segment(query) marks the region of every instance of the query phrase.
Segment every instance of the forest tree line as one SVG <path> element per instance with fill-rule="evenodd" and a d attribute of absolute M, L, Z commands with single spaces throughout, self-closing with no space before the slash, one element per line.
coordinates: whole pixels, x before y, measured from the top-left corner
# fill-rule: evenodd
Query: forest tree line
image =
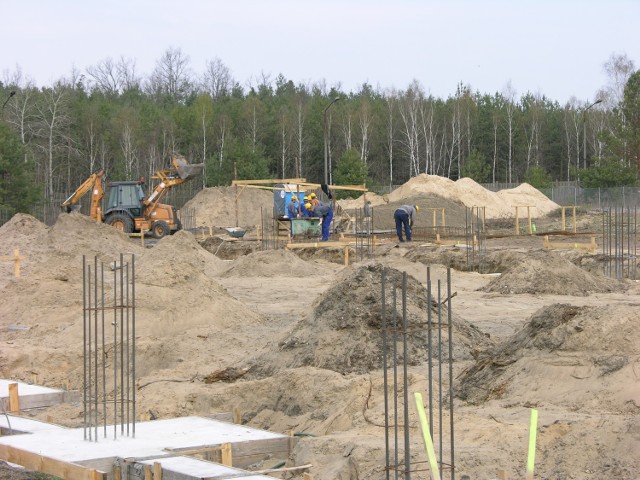
<path fill-rule="evenodd" d="M 194 74 L 188 58 L 180 49 L 168 48 L 148 77 L 139 76 L 133 59 L 105 59 L 81 72 L 76 71 L 46 87 L 36 87 L 21 71 L 5 72 L 0 87 L 3 104 L 0 122 L 0 206 L 9 212 L 26 211 L 37 201 L 59 202 L 76 189 L 92 172 L 104 168 L 110 180 L 149 178 L 158 170 L 168 167 L 172 152 L 184 155 L 193 163 L 206 164 L 200 187 L 228 185 L 232 179 L 301 178 L 324 183 L 326 154 L 328 184 L 365 183 L 371 186 L 399 185 L 422 172 L 451 178 L 470 177 L 481 183 L 528 181 L 534 185 L 555 180 L 578 180 L 590 186 L 610 186 L 634 184 L 640 164 L 640 73 L 626 56 L 612 56 L 604 65 L 610 81 L 590 100 L 571 99 L 564 106 L 540 93 L 518 94 L 509 83 L 501 92 L 480 94 L 461 82 L 447 99 L 432 97 L 417 80 L 402 90 L 381 90 L 364 83 L 356 92 L 343 92 L 339 86 L 329 87 L 322 82 L 298 85 L 280 75 L 274 78 L 264 74 L 241 86 L 220 59 L 209 60 L 203 73 Z"/>

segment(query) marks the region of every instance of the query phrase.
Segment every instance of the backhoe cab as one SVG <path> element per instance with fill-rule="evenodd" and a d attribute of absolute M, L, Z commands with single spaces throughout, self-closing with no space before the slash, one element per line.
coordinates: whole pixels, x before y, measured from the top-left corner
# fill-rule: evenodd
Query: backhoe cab
<path fill-rule="evenodd" d="M 159 202 L 169 189 L 187 181 L 201 173 L 203 169 L 203 164 L 189 164 L 185 158 L 176 154 L 172 158 L 173 168 L 158 171 L 152 178 L 160 180 L 148 197 L 144 195 L 143 181 L 121 181 L 108 183 L 109 190 L 106 207 L 103 211 L 100 206 L 104 194 L 103 183 L 104 172 L 100 171 L 93 174 L 61 205 L 67 211 L 77 208 L 77 203 L 81 197 L 89 191 L 93 191 L 91 200 L 90 217 L 99 222 L 104 222 L 126 233 L 150 232 L 153 237 L 158 239 L 181 229 L 181 224 L 174 207 Z"/>

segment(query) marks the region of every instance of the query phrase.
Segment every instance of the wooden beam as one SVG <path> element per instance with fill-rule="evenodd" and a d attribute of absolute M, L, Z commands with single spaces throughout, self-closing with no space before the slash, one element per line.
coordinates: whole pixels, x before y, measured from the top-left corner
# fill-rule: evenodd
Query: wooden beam
<path fill-rule="evenodd" d="M 543 248 L 548 249 L 583 249 L 588 250 L 590 254 L 595 254 L 597 250 L 597 246 L 594 235 L 591 238 L 591 243 L 567 243 L 549 242 L 549 235 L 545 235 L 543 242 Z"/>
<path fill-rule="evenodd" d="M 258 185 L 263 184 L 261 185 L 277 184 L 281 183 L 286 184 L 297 184 L 306 183 L 306 178 L 292 178 L 290 179 L 268 179 L 246 180 L 233 180 L 231 184 L 233 186 L 238 185 L 243 186 Z"/>
<path fill-rule="evenodd" d="M 153 467 L 153 480 L 162 480 L 162 470 L 161 463 L 158 462 L 154 462 Z"/>
<path fill-rule="evenodd" d="M 15 248 L 17 249 L 14 249 L 14 255 L 12 256 L 0 256 L 0 261 L 13 261 L 15 262 L 14 267 L 14 274 L 16 278 L 20 278 L 20 261 L 26 259 L 26 257 L 21 257 L 19 253 L 19 249 Z"/>
<path fill-rule="evenodd" d="M 224 443 L 221 448 L 221 463 L 226 466 L 231 467 L 233 467 L 232 443 Z"/>
<path fill-rule="evenodd" d="M 299 243 L 290 243 L 286 245 L 286 248 L 294 249 L 307 248 L 340 248 L 344 247 L 349 244 L 349 242 L 333 241 L 334 242 L 327 241 L 325 242 L 321 242 Z"/>
<path fill-rule="evenodd" d="M 20 411 L 19 395 L 18 390 L 18 383 L 12 383 L 8 385 L 9 391 L 9 412 L 13 414 L 19 415 Z"/>
<path fill-rule="evenodd" d="M 20 465 L 27 469 L 40 472 L 62 478 L 66 480 L 107 480 L 107 474 L 98 470 L 80 465 L 51 458 L 40 455 L 8 445 L 0 444 L 0 458 L 8 462 Z"/>

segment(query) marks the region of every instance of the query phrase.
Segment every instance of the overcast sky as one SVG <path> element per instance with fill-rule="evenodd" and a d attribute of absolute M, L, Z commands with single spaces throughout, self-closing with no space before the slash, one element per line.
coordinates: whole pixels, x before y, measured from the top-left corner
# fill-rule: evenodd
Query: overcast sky
<path fill-rule="evenodd" d="M 405 89 L 415 78 L 427 92 L 443 99 L 455 93 L 457 83 L 469 84 L 474 91 L 491 94 L 504 91 L 509 82 L 518 97 L 526 92 L 540 93 L 563 104 L 574 96 L 580 103 L 594 100 L 597 90 L 609 83 L 602 66 L 614 55 L 625 55 L 640 69 L 640 0 L 211 0 L 0 0 L 2 11 L 0 79 L 19 69 L 39 86 L 48 85 L 76 69 L 81 71 L 109 57 L 135 58 L 138 75 L 148 76 L 163 53 L 170 48 L 178 48 L 188 57 L 194 74 L 202 74 L 206 61 L 218 57 L 242 85 L 265 74 L 274 79 L 280 73 L 296 83 L 325 82 L 329 86 L 340 85 L 343 91 L 357 90 L 364 81 L 381 89 Z"/>

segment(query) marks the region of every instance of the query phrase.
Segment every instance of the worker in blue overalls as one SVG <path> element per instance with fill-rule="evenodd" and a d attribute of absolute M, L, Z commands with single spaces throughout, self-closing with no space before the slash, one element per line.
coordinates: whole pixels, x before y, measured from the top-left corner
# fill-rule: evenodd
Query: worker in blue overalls
<path fill-rule="evenodd" d="M 394 215 L 397 235 L 400 242 L 404 242 L 403 235 L 403 227 L 407 242 L 412 242 L 412 230 L 414 222 L 416 218 L 416 214 L 419 210 L 418 205 L 402 205 L 395 210 Z"/>
<path fill-rule="evenodd" d="M 333 216 L 333 210 L 330 204 L 326 204 L 319 202 L 318 206 L 308 202 L 305 206 L 306 209 L 312 212 L 313 216 L 320 218 L 321 221 L 322 239 L 321 241 L 328 241 L 330 232 L 330 226 Z"/>
<path fill-rule="evenodd" d="M 298 199 L 296 195 L 292 195 L 290 202 L 287 205 L 287 216 L 291 219 L 298 218 Z"/>

